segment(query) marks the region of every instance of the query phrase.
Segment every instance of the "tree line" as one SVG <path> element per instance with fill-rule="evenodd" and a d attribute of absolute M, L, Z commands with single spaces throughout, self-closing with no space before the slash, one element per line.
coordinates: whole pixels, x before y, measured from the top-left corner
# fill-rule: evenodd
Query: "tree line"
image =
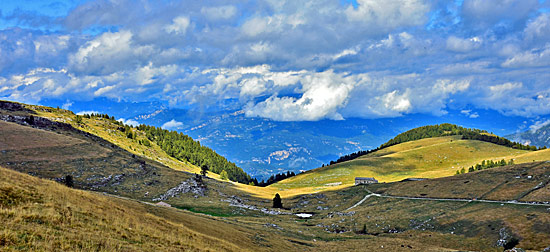
<path fill-rule="evenodd" d="M 274 175 L 271 175 L 270 178 L 267 179 L 267 181 L 262 180 L 262 181 L 258 183 L 258 182 L 255 178 L 254 181 L 255 185 L 257 185 L 261 187 L 264 187 L 272 184 L 285 179 L 288 178 L 292 177 L 296 175 L 294 172 L 288 171 L 287 172 L 287 173 L 282 172 L 282 173 Z"/>
<path fill-rule="evenodd" d="M 236 181 L 242 183 L 249 183 L 254 181 L 249 175 L 236 165 L 206 146 L 202 146 L 199 141 L 194 140 L 185 134 L 174 131 L 170 131 L 157 127 L 142 124 L 135 128 L 145 133 L 145 138 L 138 140 L 140 144 L 147 147 L 151 146 L 150 140 L 155 143 L 169 155 L 181 161 L 186 161 L 201 168 L 201 173 L 211 172 L 220 174 L 222 179 L 227 180 Z M 110 121 L 114 124 L 118 125 L 117 130 L 126 134 L 127 138 L 133 139 L 137 139 L 137 135 L 132 129 L 133 127 L 116 120 L 114 116 L 110 116 L 107 114 L 94 113 L 90 114 L 85 114 L 81 116 L 77 115 L 75 119 L 77 123 L 81 123 L 83 118 L 102 118 Z"/>
<path fill-rule="evenodd" d="M 509 165 L 513 165 L 514 163 L 513 159 L 511 159 L 507 162 L 503 159 L 499 161 L 487 160 L 483 160 L 481 164 L 477 164 L 468 168 L 467 172 L 472 172 L 485 169 Z M 455 175 L 462 174 L 466 173 L 466 168 L 461 168 L 463 169 L 457 170 Z"/>
<path fill-rule="evenodd" d="M 155 143 L 169 155 L 179 160 L 188 162 L 199 167 L 205 167 L 206 170 L 219 174 L 225 171 L 224 177 L 230 180 L 248 184 L 252 181 L 251 177 L 239 167 L 214 151 L 206 146 L 202 146 L 199 141 L 195 141 L 190 137 L 182 133 L 175 131 L 169 131 L 161 128 L 142 124 L 137 127 L 138 130 L 145 132 L 146 138 Z"/>

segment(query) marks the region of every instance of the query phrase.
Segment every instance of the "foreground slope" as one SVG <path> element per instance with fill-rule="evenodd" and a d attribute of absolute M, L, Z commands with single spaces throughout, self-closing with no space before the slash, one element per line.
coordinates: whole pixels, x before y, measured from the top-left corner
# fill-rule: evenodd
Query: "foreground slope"
<path fill-rule="evenodd" d="M 369 236 L 349 234 L 337 234 L 324 231 L 322 227 L 317 227 L 292 216 L 269 216 L 221 218 L 197 214 L 122 198 L 68 188 L 61 184 L 23 174 L 0 167 L 0 223 L 0 250 L 5 251 L 36 250 L 53 251 L 251 251 L 330 251 L 375 250 L 382 247 L 395 251 L 452 251 L 452 249 L 434 244 L 424 244 L 416 238 L 389 236 Z"/>
<path fill-rule="evenodd" d="M 68 188 L 58 183 L 33 177 L 0 167 L 0 226 L 0 247 L 2 251 L 17 250 L 26 250 L 65 251 L 69 250 L 104 251 L 249 251 L 253 245 L 253 234 L 245 229 L 230 225 L 215 219 L 166 208 L 144 204 L 133 201 L 103 196 L 98 194 Z M 288 249 L 282 241 L 277 248 Z M 271 239 L 268 234 L 265 239 Z"/>
<path fill-rule="evenodd" d="M 426 246 L 433 245 L 460 251 L 498 251 L 515 247 L 533 251 L 540 251 L 550 247 L 550 162 L 535 162 L 494 168 L 448 177 L 418 181 L 405 181 L 355 186 L 344 189 L 294 197 L 286 202 L 301 211 L 314 213 L 308 224 L 324 228 L 326 232 L 338 233 L 351 239 L 366 239 L 371 236 L 420 241 Z M 409 247 L 408 243 L 404 243 L 404 248 Z"/>
<path fill-rule="evenodd" d="M 550 160 L 550 153 L 544 150 L 536 151 L 519 150 L 491 143 L 475 140 L 464 140 L 460 136 L 452 136 L 428 138 L 397 144 L 360 157 L 352 160 L 308 171 L 275 184 L 271 186 L 279 189 L 308 188 L 314 190 L 323 190 L 333 188 L 338 188 L 353 185 L 355 177 L 374 177 L 382 182 L 391 182 L 413 177 L 422 178 L 434 178 L 454 175 L 456 171 L 479 163 L 483 160 L 508 160 L 517 158 L 517 162 L 530 162 L 534 160 Z"/>

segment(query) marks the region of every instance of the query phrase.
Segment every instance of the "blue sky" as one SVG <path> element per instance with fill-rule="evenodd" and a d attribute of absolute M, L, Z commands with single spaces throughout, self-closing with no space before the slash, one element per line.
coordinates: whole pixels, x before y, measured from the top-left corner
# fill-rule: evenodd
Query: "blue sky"
<path fill-rule="evenodd" d="M 444 115 L 450 111 L 489 109 L 505 115 L 535 118 L 550 115 L 550 1 L 532 0 L 479 0 L 445 1 L 401 0 L 392 1 L 352 0 L 150 1 L 111 0 L 89 1 L 0 1 L 0 98 L 31 103 L 52 99 L 71 101 L 90 100 L 103 97 L 123 101 L 162 101 L 172 107 L 203 106 L 224 108 L 226 103 L 244 110 L 246 115 L 282 121 L 313 121 L 325 119 L 339 120 L 352 117 L 373 118 L 392 118 L 414 113 Z"/>

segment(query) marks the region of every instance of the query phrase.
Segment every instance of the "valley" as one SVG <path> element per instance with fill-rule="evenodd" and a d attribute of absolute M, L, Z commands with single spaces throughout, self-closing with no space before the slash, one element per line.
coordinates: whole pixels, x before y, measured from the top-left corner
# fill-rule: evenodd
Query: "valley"
<path fill-rule="evenodd" d="M 120 125 L 109 119 L 95 117 L 78 119 L 72 112 L 66 110 L 7 102 L 1 102 L 0 119 L 0 220 L 6 224 L 0 232 L 0 245 L 3 250 L 59 250 L 146 251 L 150 250 L 175 251 L 183 250 L 200 251 L 345 251 L 363 249 L 397 251 L 499 251 L 516 247 L 539 252 L 550 245 L 550 162 L 550 152 L 546 150 L 531 151 L 516 149 L 477 140 L 462 139 L 460 135 L 435 137 L 400 143 L 354 159 L 305 172 L 266 187 L 248 185 L 222 179 L 218 174 L 210 172 L 204 177 L 197 176 L 201 167 L 173 158 L 152 140 L 148 146 L 143 143 L 147 136 L 136 128 L 130 128 L 136 138 L 130 138 L 118 129 Z M 483 160 L 513 160 L 516 164 L 454 175 L 458 169 L 471 167 Z M 375 177 L 380 183 L 353 187 L 354 177 Z M 282 196 L 283 209 L 272 208 L 272 199 L 276 192 Z M 63 185 L 68 174 L 74 179 L 74 189 Z M 312 214 L 310 218 L 298 217 L 298 213 Z M 171 207 L 154 205 L 162 201 Z M 427 178 L 423 180 L 405 180 L 408 178 Z M 95 234 L 85 239 L 87 233 Z"/>

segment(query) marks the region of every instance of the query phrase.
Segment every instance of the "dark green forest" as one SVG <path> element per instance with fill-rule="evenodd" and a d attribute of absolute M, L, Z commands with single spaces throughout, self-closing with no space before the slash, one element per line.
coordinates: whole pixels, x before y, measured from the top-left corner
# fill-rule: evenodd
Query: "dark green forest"
<path fill-rule="evenodd" d="M 248 183 L 252 181 L 250 176 L 239 167 L 214 151 L 206 146 L 202 146 L 199 142 L 184 134 L 174 131 L 170 131 L 157 127 L 145 125 L 141 125 L 136 128 L 146 133 L 146 137 L 161 147 L 167 154 L 180 160 L 188 162 L 199 167 L 207 166 L 209 171 L 219 174 L 223 171 L 226 171 L 229 179 L 235 181 L 242 183 Z"/>
<path fill-rule="evenodd" d="M 150 141 L 154 142 L 158 145 L 169 155 L 179 160 L 188 162 L 201 168 L 205 167 L 208 171 L 219 174 L 226 170 L 228 179 L 242 183 L 248 183 L 253 182 L 250 176 L 239 167 L 211 149 L 202 145 L 185 134 L 166 130 L 159 127 L 150 126 L 141 124 L 136 128 L 146 134 L 146 139 L 138 139 L 139 143 L 146 146 L 150 146 Z M 116 120 L 114 116 L 110 116 L 106 114 L 95 114 L 85 114 L 81 116 L 77 115 L 76 118 L 77 122 L 81 122 L 83 118 L 93 118 L 91 117 L 102 118 L 111 121 L 111 123 L 119 125 L 118 130 L 126 134 L 127 138 L 136 139 L 136 133 L 131 130 L 132 126 L 126 125 L 121 122 Z"/>

